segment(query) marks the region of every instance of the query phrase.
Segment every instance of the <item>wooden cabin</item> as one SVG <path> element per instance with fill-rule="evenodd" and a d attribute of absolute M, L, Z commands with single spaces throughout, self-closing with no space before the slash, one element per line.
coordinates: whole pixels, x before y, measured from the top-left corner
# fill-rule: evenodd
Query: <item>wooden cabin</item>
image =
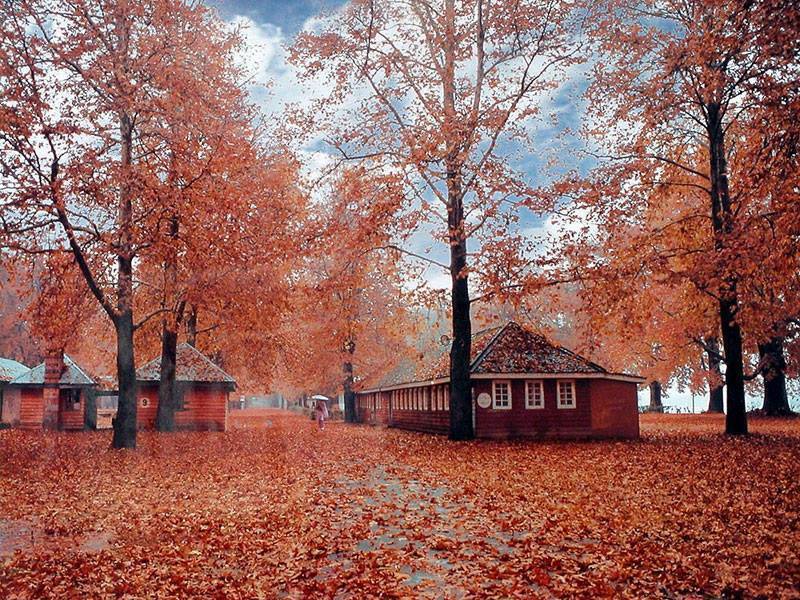
<path fill-rule="evenodd" d="M 4 423 L 8 425 L 19 425 L 20 394 L 19 388 L 9 386 L 10 382 L 17 377 L 29 371 L 28 367 L 14 360 L 0 357 L 0 423 Z"/>
<path fill-rule="evenodd" d="M 175 426 L 182 429 L 223 431 L 227 429 L 229 395 L 236 387 L 235 380 L 222 369 L 195 348 L 187 343 L 177 346 L 175 397 L 176 403 Z M 137 370 L 138 397 L 137 416 L 138 426 L 142 428 L 154 428 L 158 405 L 158 390 L 160 375 L 160 356 L 148 362 Z"/>
<path fill-rule="evenodd" d="M 477 438 L 533 437 L 540 438 L 637 438 L 639 434 L 637 387 L 645 380 L 637 376 L 610 372 L 598 365 L 513 322 L 476 333 L 472 341 L 471 371 L 474 430 Z M 401 366 L 382 380 L 366 385 L 357 395 L 357 408 L 361 422 L 446 435 L 449 430 L 449 344 L 444 344 L 418 360 Z"/>
<path fill-rule="evenodd" d="M 87 405 L 89 397 L 96 385 L 95 381 L 67 355 L 59 351 L 48 355 L 44 362 L 14 378 L 8 385 L 19 394 L 19 425 L 21 429 L 38 430 L 83 430 L 85 426 Z"/>

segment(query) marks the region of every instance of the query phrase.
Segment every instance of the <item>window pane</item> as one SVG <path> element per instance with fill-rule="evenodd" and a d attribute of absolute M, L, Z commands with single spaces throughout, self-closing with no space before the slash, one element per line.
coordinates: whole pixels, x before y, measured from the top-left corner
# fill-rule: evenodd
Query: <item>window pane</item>
<path fill-rule="evenodd" d="M 510 384 L 507 382 L 494 382 L 494 408 L 500 408 L 502 409 L 511 407 L 511 395 Z"/>

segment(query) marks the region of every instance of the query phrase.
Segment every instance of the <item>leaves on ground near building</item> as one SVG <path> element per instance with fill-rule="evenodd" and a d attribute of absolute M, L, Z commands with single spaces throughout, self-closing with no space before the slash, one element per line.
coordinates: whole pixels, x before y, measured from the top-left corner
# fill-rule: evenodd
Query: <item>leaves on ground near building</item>
<path fill-rule="evenodd" d="M 142 432 L 138 451 L 123 454 L 108 449 L 108 433 L 34 434 L 14 430 L 0 431 L 0 596 L 15 598 L 82 597 L 365 597 L 638 597 L 796 597 L 800 592 L 798 513 L 800 492 L 800 421 L 753 420 L 754 435 L 745 439 L 725 439 L 720 416 L 643 416 L 641 442 L 471 442 L 456 445 L 439 436 L 333 423 L 321 434 L 308 419 L 273 411 L 246 411 L 233 415 L 234 430 L 226 434 L 182 433 L 168 436 Z"/>

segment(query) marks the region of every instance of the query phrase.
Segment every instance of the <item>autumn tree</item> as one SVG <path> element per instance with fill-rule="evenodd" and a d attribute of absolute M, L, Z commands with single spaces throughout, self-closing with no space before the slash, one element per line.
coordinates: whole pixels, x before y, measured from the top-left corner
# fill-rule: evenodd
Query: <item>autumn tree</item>
<path fill-rule="evenodd" d="M 232 70 L 236 37 L 203 5 L 174 0 L 138 0 L 90 2 L 79 0 L 25 0 L 2 5 L 3 29 L 0 76 L 14 84 L 3 91 L 3 120 L 0 126 L 4 182 L 3 195 L 5 237 L 32 252 L 69 247 L 91 293 L 113 324 L 116 338 L 119 406 L 114 425 L 113 445 L 117 448 L 136 447 L 136 421 L 134 332 L 147 318 L 134 320 L 134 270 L 138 256 L 155 242 L 159 232 L 143 225 L 160 204 L 158 195 L 162 188 L 158 164 L 169 144 L 159 145 L 157 139 L 169 139 L 170 131 L 163 126 L 178 105 L 203 96 L 202 83 L 187 75 L 206 65 L 226 62 Z M 33 226 L 56 224 L 59 229 L 42 231 Z M 178 83 L 198 86 L 174 93 Z"/>
<path fill-rule="evenodd" d="M 254 298 L 254 288 L 263 302 L 280 303 L 281 287 L 290 257 L 296 253 L 296 223 L 303 220 L 304 198 L 296 189 L 296 166 L 292 156 L 280 151 L 269 153 L 262 149 L 268 145 L 254 107 L 250 104 L 238 70 L 231 68 L 230 55 L 220 54 L 217 60 L 185 50 L 185 68 L 178 72 L 164 101 L 175 108 L 161 116 L 158 126 L 165 131 L 154 137 L 153 155 L 162 159 L 153 166 L 159 172 L 161 204 L 148 216 L 148 226 L 161 233 L 143 257 L 141 280 L 146 281 L 145 300 L 150 299 L 151 310 L 161 310 L 161 356 L 159 398 L 156 427 L 164 432 L 174 428 L 174 398 L 176 350 L 179 332 L 187 315 L 194 329 L 192 337 L 196 337 L 199 310 L 207 317 L 213 314 L 222 335 L 236 337 L 235 328 L 270 329 L 269 319 L 260 317 L 243 323 L 224 314 L 225 307 Z M 236 49 L 236 38 L 229 38 L 227 45 Z M 259 316 L 274 315 L 274 311 L 261 310 Z M 223 307 L 218 315 L 213 313 L 215 306 Z"/>
<path fill-rule="evenodd" d="M 174 407 L 171 402 L 174 379 L 176 346 L 183 320 L 193 328 L 186 336 L 187 341 L 199 346 L 212 355 L 225 356 L 226 366 L 239 376 L 243 385 L 257 381 L 266 387 L 274 373 L 269 369 L 281 340 L 274 334 L 285 312 L 291 308 L 286 299 L 290 275 L 299 253 L 299 231 L 304 221 L 305 197 L 297 187 L 297 166 L 291 157 L 283 154 L 268 155 L 256 142 L 255 133 L 246 126 L 226 129 L 235 135 L 224 144 L 235 156 L 228 156 L 226 148 L 214 153 L 213 165 L 204 166 L 205 176 L 193 181 L 191 189 L 183 189 L 172 206 L 169 219 L 164 225 L 170 232 L 149 273 L 150 287 L 161 291 L 149 302 L 160 301 L 169 315 L 161 327 L 161 350 L 162 362 L 160 391 L 168 404 L 161 415 L 167 419 L 162 428 L 168 429 Z M 180 230 L 180 236 L 171 235 L 174 230 Z"/>
<path fill-rule="evenodd" d="M 290 350 L 284 352 L 282 383 L 297 392 L 343 392 L 346 422 L 356 422 L 355 390 L 361 381 L 374 378 L 389 368 L 407 352 L 415 324 L 411 298 L 412 289 L 406 282 L 407 273 L 400 263 L 400 255 L 393 243 L 398 224 L 395 216 L 398 205 L 404 201 L 402 183 L 393 175 L 381 174 L 350 166 L 335 173 L 317 186 L 318 201 L 313 205 L 304 229 L 303 260 L 299 262 L 292 294 L 292 320 L 285 334 Z"/>
<path fill-rule="evenodd" d="M 471 320 L 470 274 L 481 287 L 514 285 L 525 270 L 524 240 L 512 232 L 523 208 L 539 208 L 523 176 L 517 172 L 508 154 L 530 142 L 543 98 L 560 84 L 566 70 L 579 62 L 578 15 L 572 2 L 500 2 L 443 0 L 439 2 L 356 0 L 312 30 L 301 34 L 293 50 L 293 59 L 310 79 L 329 78 L 334 84 L 333 93 L 314 109 L 315 122 L 327 132 L 327 141 L 344 160 L 364 160 L 374 168 L 381 166 L 400 174 L 414 203 L 406 211 L 411 228 L 421 231 L 431 244 L 442 243 L 446 249 L 444 263 L 406 246 L 403 250 L 445 269 L 449 275 L 452 334 L 450 357 L 451 410 L 450 438 L 465 439 L 473 437 L 470 376 Z M 491 262 L 505 266 L 503 282 L 477 276 Z M 331 103 L 351 98 L 336 110 Z"/>
<path fill-rule="evenodd" d="M 0 252 L 0 357 L 9 358 L 28 365 L 35 364 L 41 359 L 42 353 L 39 342 L 34 336 L 27 312 L 31 305 L 36 303 L 38 295 L 31 284 L 32 273 L 12 255 Z"/>
<path fill-rule="evenodd" d="M 582 207 L 614 217 L 619 224 L 646 209 L 648 200 L 659 200 L 651 191 L 669 187 L 705 201 L 705 212 L 687 218 L 704 223 L 710 241 L 692 261 L 692 253 L 680 258 L 693 264 L 682 272 L 687 280 L 716 303 L 724 357 L 728 408 L 725 431 L 732 434 L 746 434 L 744 347 L 742 331 L 741 297 L 750 262 L 745 249 L 748 237 L 743 209 L 755 201 L 748 173 L 753 163 L 744 155 L 737 155 L 735 141 L 749 134 L 744 127 L 748 113 L 763 100 L 762 92 L 773 80 L 783 78 L 796 56 L 796 48 L 786 42 L 784 22 L 796 8 L 791 3 L 779 0 L 762 2 L 693 0 L 689 2 L 662 0 L 635 2 L 622 0 L 604 4 L 604 18 L 596 21 L 597 58 L 588 97 L 592 151 L 601 162 L 592 179 L 591 191 L 584 193 Z M 687 223 L 685 214 L 659 224 L 663 231 L 678 231 Z"/>

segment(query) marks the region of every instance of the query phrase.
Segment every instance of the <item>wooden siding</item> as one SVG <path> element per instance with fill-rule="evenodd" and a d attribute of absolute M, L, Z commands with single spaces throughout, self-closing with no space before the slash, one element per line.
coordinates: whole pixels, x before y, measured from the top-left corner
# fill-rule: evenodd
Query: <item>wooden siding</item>
<path fill-rule="evenodd" d="M 13 426 L 19 425 L 20 421 L 20 392 L 19 388 L 9 387 L 4 387 L 2 390 L 3 399 L 2 408 L 2 415 L 0 415 L 0 421 L 7 423 Z"/>
<path fill-rule="evenodd" d="M 596 380 L 591 387 L 591 407 L 593 435 L 600 437 L 638 438 L 640 433 L 639 426 L 637 385 L 632 383 L 608 380 Z"/>
<path fill-rule="evenodd" d="M 511 409 L 482 408 L 474 401 L 475 419 L 475 433 L 477 437 L 499 439 L 519 437 L 574 439 L 578 438 L 609 437 L 636 438 L 639 434 L 636 383 L 598 379 L 574 379 L 575 408 L 559 408 L 557 386 L 562 379 L 532 378 L 528 381 L 542 381 L 544 408 L 526 408 L 525 395 L 526 379 L 498 380 L 473 380 L 473 399 L 482 393 L 493 394 L 493 381 L 509 381 L 511 388 Z M 445 398 L 446 384 L 357 395 L 357 408 L 362 423 L 388 425 L 392 427 L 447 435 L 449 428 L 449 399 Z"/>
<path fill-rule="evenodd" d="M 512 400 L 510 409 L 481 408 L 475 403 L 475 412 L 476 436 L 487 438 L 530 437 L 562 437 L 567 438 L 591 436 L 591 406 L 589 390 L 592 380 L 575 380 L 575 388 L 576 404 L 575 408 L 557 408 L 557 379 L 535 379 L 543 382 L 544 408 L 538 409 L 528 409 L 525 405 L 525 380 L 520 379 L 511 380 Z M 475 399 L 481 393 L 493 394 L 492 380 L 474 380 L 473 387 Z"/>
<path fill-rule="evenodd" d="M 356 405 L 359 422 L 365 424 L 386 426 L 389 422 L 389 417 L 388 394 L 379 392 L 374 393 L 356 395 Z"/>
<path fill-rule="evenodd" d="M 227 430 L 228 401 L 229 393 L 226 389 L 219 386 L 207 385 L 197 385 L 187 387 L 184 397 L 184 410 L 175 411 L 175 426 L 180 429 L 222 431 Z M 154 429 L 158 405 L 158 384 L 146 384 L 140 386 L 137 395 L 137 423 L 140 428 L 149 429 Z"/>
<path fill-rule="evenodd" d="M 63 430 L 83 430 L 85 426 L 85 414 L 87 401 L 87 397 L 86 391 L 80 390 L 80 402 L 75 410 L 67 410 L 67 400 L 71 390 L 61 389 L 59 392 L 59 428 Z"/>
<path fill-rule="evenodd" d="M 43 388 L 20 388 L 20 428 L 25 429 L 42 429 L 43 416 L 44 412 L 43 395 Z"/>
<path fill-rule="evenodd" d="M 399 390 L 362 394 L 357 395 L 357 405 L 362 423 L 385 425 L 398 428 L 432 433 L 445 434 L 449 431 L 449 413 L 446 402 L 446 384 L 440 385 L 425 385 Z"/>

